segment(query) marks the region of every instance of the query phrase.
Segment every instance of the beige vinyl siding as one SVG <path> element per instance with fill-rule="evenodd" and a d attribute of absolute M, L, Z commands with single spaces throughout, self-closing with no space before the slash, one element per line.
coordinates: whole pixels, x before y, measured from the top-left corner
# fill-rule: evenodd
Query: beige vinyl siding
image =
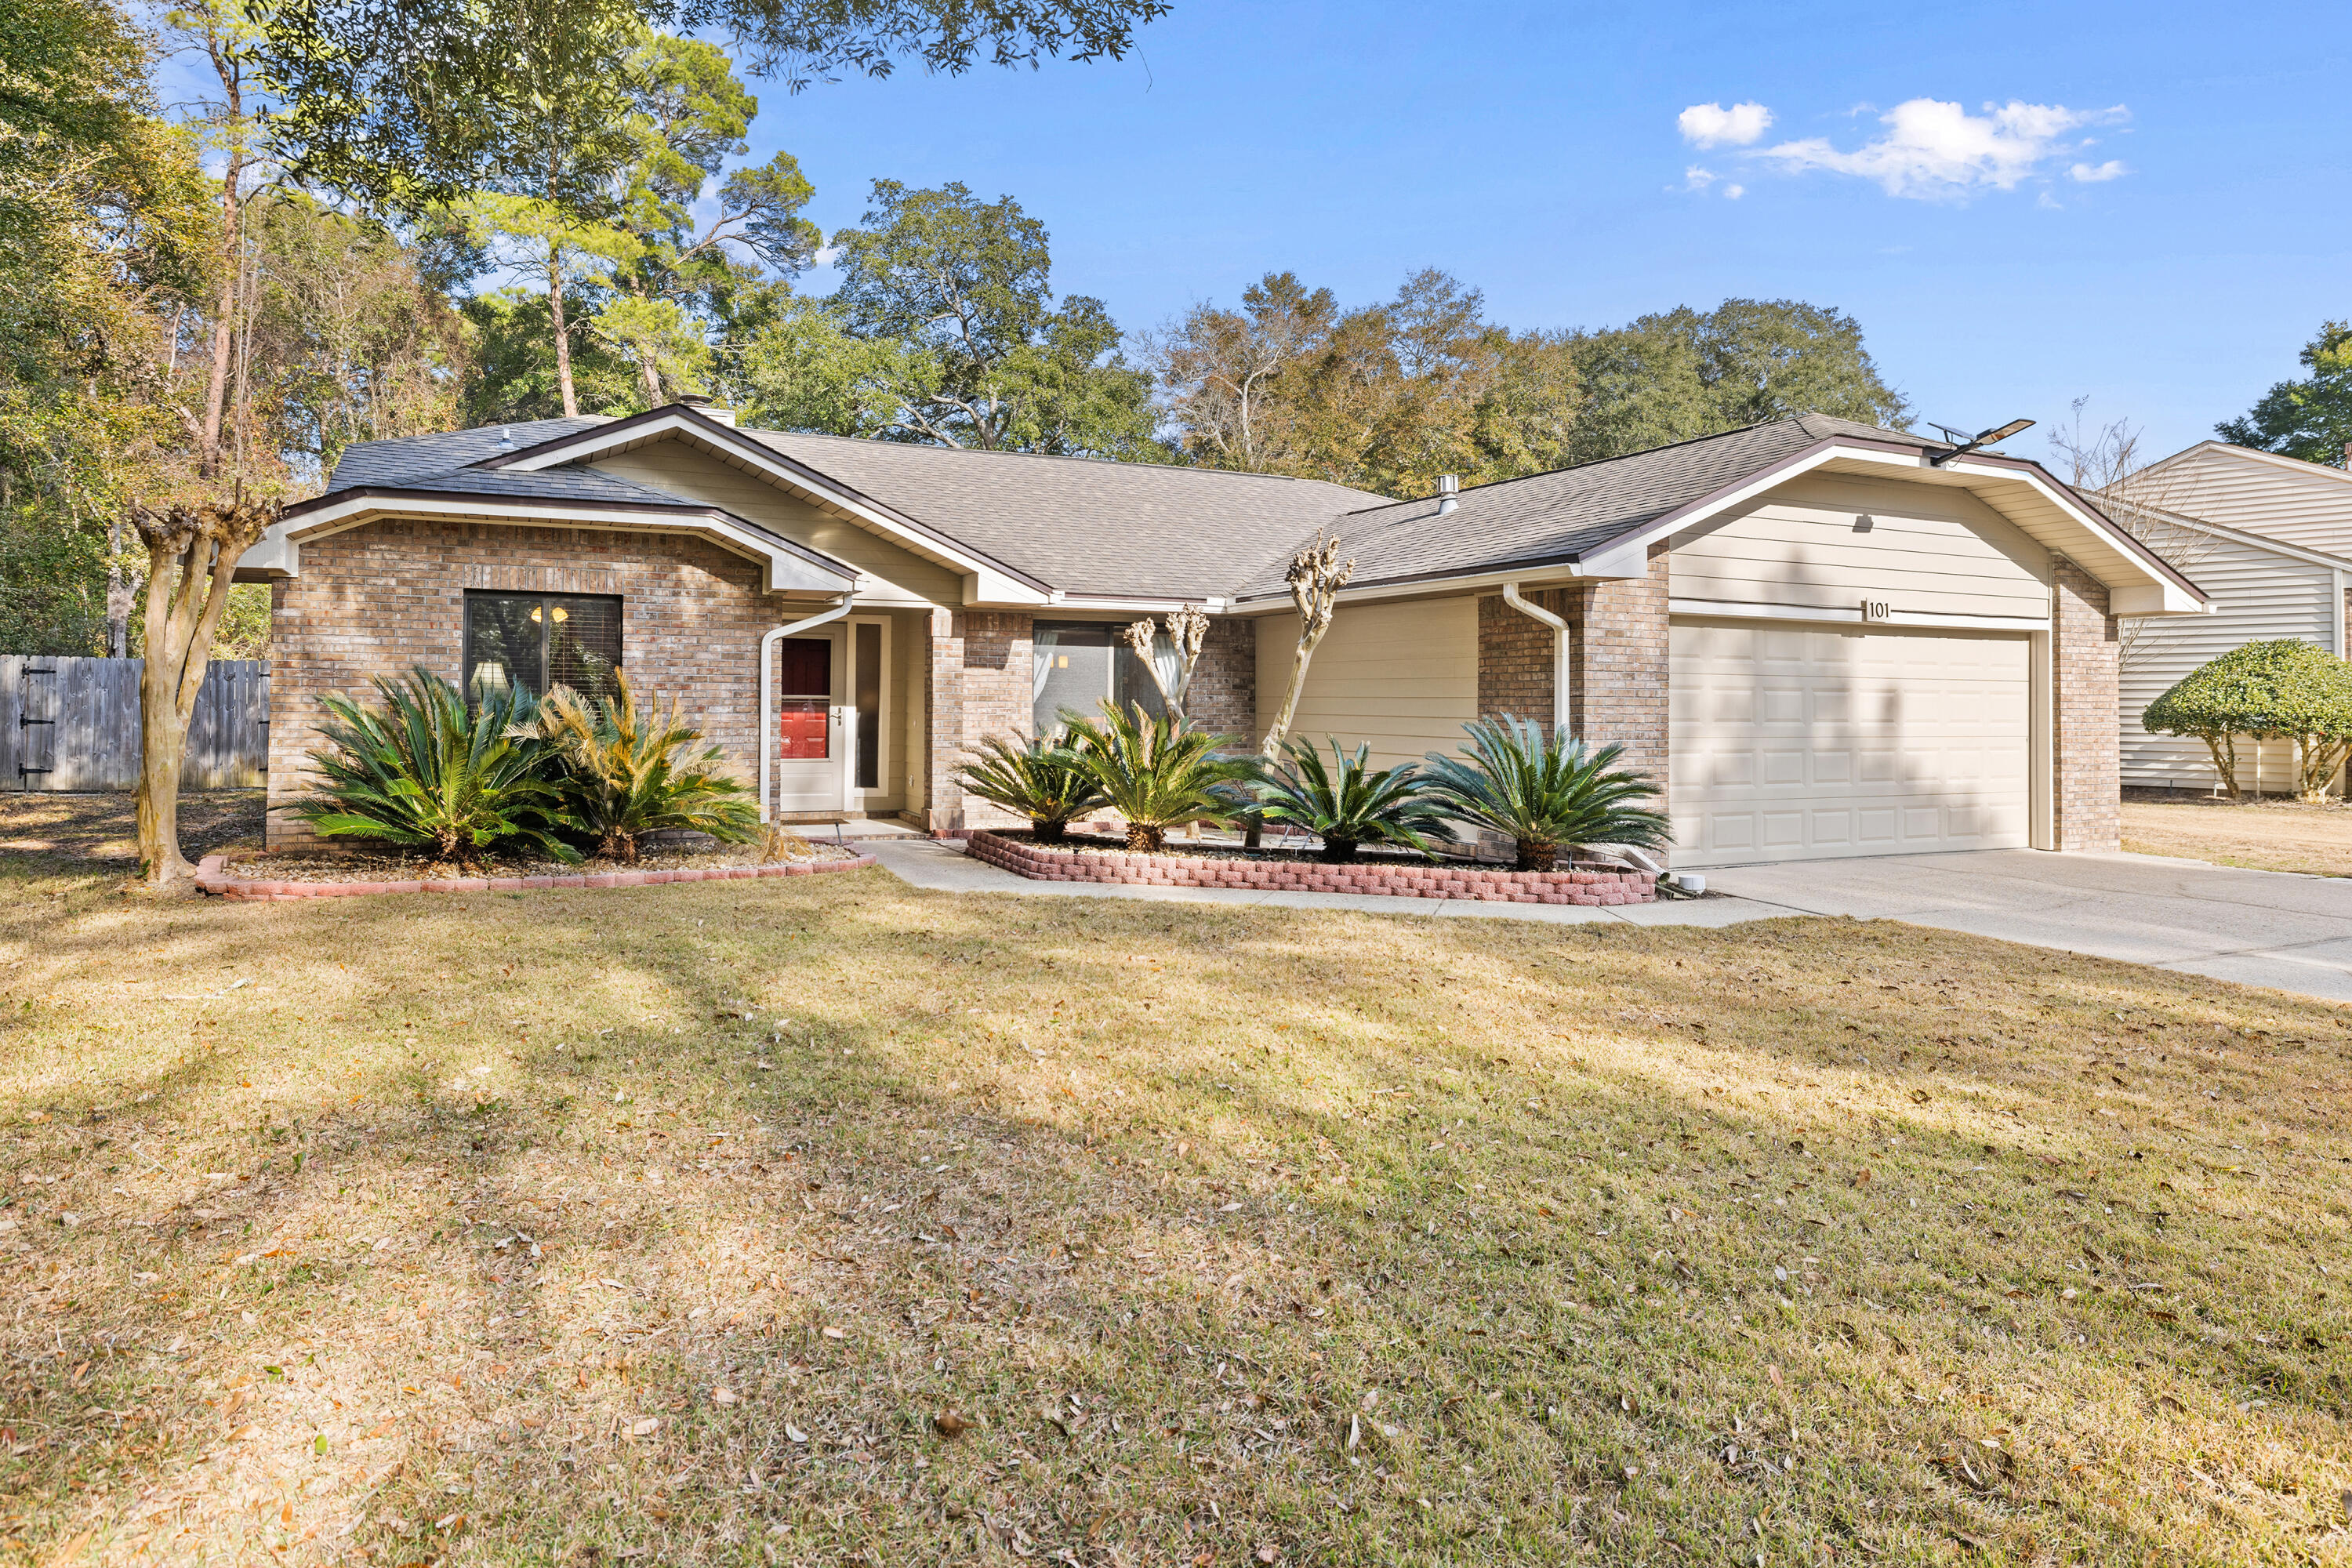
<path fill-rule="evenodd" d="M 1349 747 L 1369 742 L 1377 766 L 1416 761 L 1431 751 L 1451 753 L 1461 742 L 1463 727 L 1477 716 L 1477 615 L 1475 596 L 1464 595 L 1399 603 L 1342 604 L 1314 657 L 1290 734 L 1320 746 L 1328 734 Z M 1287 613 L 1259 620 L 1256 632 L 1258 734 L 1276 718 L 1289 684 L 1299 622 Z"/>
<path fill-rule="evenodd" d="M 2205 746 L 2197 740 L 2147 734 L 2138 718 L 2149 701 L 2203 663 L 2252 641 L 2299 638 L 2336 652 L 2336 571 L 2218 535 L 2200 535 L 2198 542 L 2174 549 L 2183 571 L 2213 596 L 2214 611 L 2208 616 L 2139 619 L 2124 623 L 2126 641 L 2121 679 L 2121 762 L 2123 784 L 2133 786 L 2209 789 L 2217 780 Z M 2291 744 L 2282 742 L 2266 747 L 2261 774 L 2264 790 L 2291 788 Z"/>
<path fill-rule="evenodd" d="M 1852 617 L 1863 598 L 1885 599 L 1894 615 L 2046 620 L 2049 613 L 2047 552 L 1988 506 L 1959 490 L 1893 482 L 1814 476 L 1779 488 L 1736 518 L 1688 542 L 1677 542 L 1672 558 L 1671 594 L 1678 601 L 1817 610 Z"/>
<path fill-rule="evenodd" d="M 599 459 L 593 467 L 694 501 L 719 507 L 758 526 L 840 560 L 880 581 L 859 594 L 860 602 L 869 605 L 925 603 L 953 606 L 963 603 L 962 577 L 883 540 L 851 522 L 808 505 L 765 480 L 672 439 Z"/>
<path fill-rule="evenodd" d="M 2219 446 L 2194 448 L 2152 470 L 2133 485 L 2132 493 L 2151 506 L 2311 549 L 2336 554 L 2352 554 L 2352 476 L 2339 470 Z"/>

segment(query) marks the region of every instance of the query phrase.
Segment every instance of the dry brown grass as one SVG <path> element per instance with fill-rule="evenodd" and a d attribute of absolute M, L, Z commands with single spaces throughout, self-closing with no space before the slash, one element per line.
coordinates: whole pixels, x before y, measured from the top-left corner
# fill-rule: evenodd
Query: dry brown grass
<path fill-rule="evenodd" d="M 2289 799 L 2239 803 L 2175 797 L 2167 799 L 2126 799 L 2122 806 L 2124 847 L 2133 852 L 2189 858 L 2253 868 L 2352 878 L 2352 807 L 2339 801 L 2315 806 Z"/>
<path fill-rule="evenodd" d="M 133 905 L 82 868 L 16 861 L 0 869 L 0 1158 L 9 1187 L 0 1308 L 0 1552 L 17 1563 L 1071 1563 L 2348 1562 L 2347 1016 L 2329 1005 L 1901 925 L 1792 921 L 1713 933 L 915 893 L 881 873 L 599 893 L 392 897 L 310 906 Z"/>

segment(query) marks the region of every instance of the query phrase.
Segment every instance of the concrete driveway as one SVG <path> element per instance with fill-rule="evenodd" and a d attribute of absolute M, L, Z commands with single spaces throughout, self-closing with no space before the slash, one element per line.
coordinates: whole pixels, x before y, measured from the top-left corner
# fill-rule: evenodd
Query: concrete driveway
<path fill-rule="evenodd" d="M 1900 921 L 2110 958 L 2352 1003 L 2352 880 L 2247 870 L 2174 858 L 2136 855 L 2095 856 L 2001 850 L 1804 862 L 1708 872 L 1710 889 L 1790 911 Z"/>

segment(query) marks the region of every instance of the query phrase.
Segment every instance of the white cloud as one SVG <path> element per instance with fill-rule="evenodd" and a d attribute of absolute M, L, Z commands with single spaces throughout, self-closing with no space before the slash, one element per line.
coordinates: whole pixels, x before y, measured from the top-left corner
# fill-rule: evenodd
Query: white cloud
<path fill-rule="evenodd" d="M 1719 178 L 1711 171 L 1702 166 L 1694 164 L 1686 167 L 1685 189 L 1690 191 L 1705 191 Z"/>
<path fill-rule="evenodd" d="M 1853 151 L 1839 151 L 1826 138 L 1809 138 L 1757 150 L 1751 156 L 1770 159 L 1790 171 L 1818 169 L 1872 180 L 1891 195 L 1918 199 L 1956 198 L 1986 189 L 2008 190 L 2088 144 L 2066 141 L 2069 132 L 2126 117 L 2123 107 L 2087 111 L 2012 100 L 2004 105 L 1986 104 L 1982 115 L 1970 115 L 1959 104 L 1922 98 L 1901 103 L 1879 118 L 1885 133 Z M 2091 178 L 2112 178 L 2125 172 L 2119 163 L 2091 171 Z"/>
<path fill-rule="evenodd" d="M 2121 160 L 2110 160 L 2096 165 L 2082 163 L 2074 163 L 2069 172 L 2072 178 L 2078 183 L 2102 183 L 2120 177 L 2128 172 Z"/>
<path fill-rule="evenodd" d="M 1722 146 L 1748 146 L 1758 141 L 1773 121 L 1771 111 L 1760 102 L 1739 102 L 1727 109 L 1718 103 L 1696 104 L 1683 110 L 1676 121 L 1684 140 L 1702 149 Z"/>
<path fill-rule="evenodd" d="M 1745 195 L 1745 187 L 1735 183 L 1725 187 L 1723 194 L 1726 199 L 1732 200 L 1738 200 Z"/>

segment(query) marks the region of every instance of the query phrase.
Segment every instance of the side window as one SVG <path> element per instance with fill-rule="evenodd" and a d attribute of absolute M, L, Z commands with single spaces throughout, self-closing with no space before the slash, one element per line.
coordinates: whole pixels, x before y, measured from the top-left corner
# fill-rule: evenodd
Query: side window
<path fill-rule="evenodd" d="M 1040 621 L 1034 628 L 1033 724 L 1037 734 L 1050 734 L 1061 726 L 1061 714 L 1067 710 L 1091 719 L 1099 716 L 1101 703 L 1108 698 L 1123 709 L 1138 702 L 1154 718 L 1164 712 L 1164 702 L 1148 668 L 1118 637 L 1123 623 Z"/>
<path fill-rule="evenodd" d="M 622 599 L 604 596 L 467 593 L 465 603 L 464 680 L 469 693 L 478 680 L 490 693 L 519 687 L 539 698 L 554 685 L 565 685 L 589 698 L 612 694 L 624 659 Z"/>

